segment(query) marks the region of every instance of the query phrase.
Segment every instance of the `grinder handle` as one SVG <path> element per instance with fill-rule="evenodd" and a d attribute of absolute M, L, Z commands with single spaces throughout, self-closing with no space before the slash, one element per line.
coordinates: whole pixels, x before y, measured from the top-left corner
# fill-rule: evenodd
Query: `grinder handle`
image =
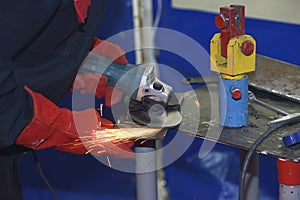
<path fill-rule="evenodd" d="M 140 65 L 136 65 L 128 64 L 124 65 L 114 62 L 110 59 L 106 57 L 100 55 L 93 52 L 90 52 L 83 62 L 79 69 L 79 73 L 88 72 L 102 74 L 108 78 L 108 85 L 119 89 L 123 92 L 129 95 L 133 98 L 135 98 L 137 94 L 136 94 L 138 89 L 140 85 L 141 80 L 146 68 Z"/>

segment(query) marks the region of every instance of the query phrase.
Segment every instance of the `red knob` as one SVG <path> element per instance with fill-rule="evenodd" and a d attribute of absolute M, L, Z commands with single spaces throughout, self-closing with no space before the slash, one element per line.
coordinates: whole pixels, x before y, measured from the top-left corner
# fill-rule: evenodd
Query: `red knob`
<path fill-rule="evenodd" d="M 231 95 L 232 93 L 232 98 L 236 100 L 240 99 L 242 97 L 242 93 L 240 89 L 233 89 Z"/>
<path fill-rule="evenodd" d="M 251 41 L 247 40 L 243 42 L 241 48 L 242 53 L 247 56 L 250 56 L 254 51 L 254 45 Z"/>
<path fill-rule="evenodd" d="M 218 15 L 220 16 L 216 16 L 215 19 L 215 23 L 218 29 L 222 29 L 227 27 L 228 25 L 228 20 L 222 15 Z"/>

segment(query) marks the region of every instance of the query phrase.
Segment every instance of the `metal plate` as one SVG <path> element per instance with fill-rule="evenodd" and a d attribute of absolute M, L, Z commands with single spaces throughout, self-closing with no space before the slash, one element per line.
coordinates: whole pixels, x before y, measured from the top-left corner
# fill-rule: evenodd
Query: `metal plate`
<path fill-rule="evenodd" d="M 266 92 L 272 92 L 272 93 L 280 96 L 300 103 L 300 67 L 287 63 L 283 62 L 270 58 L 259 55 L 257 55 L 256 59 L 256 71 L 248 74 L 249 78 L 249 85 L 256 88 Z"/>
<path fill-rule="evenodd" d="M 214 89 L 210 89 L 210 94 L 205 86 L 194 91 L 201 105 L 199 109 L 195 106 L 194 99 L 188 97 L 193 96 L 187 93 L 185 96 L 182 107 L 189 107 L 189 113 L 182 112 L 183 117 L 187 123 L 182 125 L 180 131 L 210 140 L 248 150 L 255 140 L 268 129 L 268 122 L 282 116 L 257 105 L 249 105 L 249 123 L 247 127 L 239 128 L 224 128 L 219 136 L 217 132 L 223 128 L 219 126 L 217 115 L 213 113 L 213 118 L 211 118 L 211 106 L 218 106 L 214 104 L 212 105 L 210 96 L 214 96 L 214 100 L 218 94 L 217 84 Z M 285 147 L 282 142 L 282 137 L 296 131 L 300 130 L 300 123 L 280 129 L 275 132 L 260 145 L 257 150 L 260 153 L 267 154 L 295 161 L 300 159 L 300 144 L 289 148 Z M 260 91 L 253 91 L 258 99 L 263 101 L 290 113 L 300 112 L 300 104 L 298 103 L 289 101 L 284 98 L 281 98 L 277 96 L 273 96 Z M 197 116 L 200 111 L 200 119 L 198 131 L 191 131 L 189 124 L 193 124 L 197 119 L 193 116 Z M 209 127 L 216 130 L 216 134 L 207 134 L 208 129 Z"/>
<path fill-rule="evenodd" d="M 189 119 L 190 124 L 200 120 L 195 118 L 200 111 L 201 115 L 198 131 L 191 131 L 190 127 L 186 124 L 182 126 L 181 131 L 203 138 L 234 146 L 243 149 L 249 149 L 255 140 L 268 129 L 268 122 L 281 117 L 281 116 L 258 105 L 249 105 L 249 123 L 247 127 L 239 128 L 223 128 L 218 125 L 218 114 L 214 113 L 212 118 L 212 107 L 218 107 L 218 102 L 211 103 L 212 100 L 218 99 L 218 91 L 216 77 L 200 78 L 202 77 L 192 77 L 182 81 L 185 84 L 195 84 L 207 82 L 212 86 L 209 93 L 206 87 L 194 90 L 201 105 L 199 110 L 194 104 L 194 100 L 190 98 L 185 98 L 183 107 L 189 107 L 189 113 L 182 113 L 183 118 Z M 255 94 L 258 99 L 283 110 L 289 113 L 300 113 L 300 67 L 263 56 L 257 54 L 256 71 L 248 74 L 249 78 L 249 87 Z M 288 148 L 283 145 L 282 137 L 300 130 L 300 123 L 277 130 L 257 148 L 258 152 L 295 161 L 300 161 L 300 144 Z M 190 97 L 193 92 L 191 91 L 184 95 Z M 217 131 L 208 133 L 209 128 Z M 219 130 L 222 130 L 221 134 L 218 134 Z"/>

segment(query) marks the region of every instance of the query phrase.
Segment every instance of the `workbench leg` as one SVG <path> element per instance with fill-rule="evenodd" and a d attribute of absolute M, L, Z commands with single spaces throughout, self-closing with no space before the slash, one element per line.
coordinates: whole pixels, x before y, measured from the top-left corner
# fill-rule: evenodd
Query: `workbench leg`
<path fill-rule="evenodd" d="M 300 162 L 294 162 L 279 158 L 278 157 L 277 162 L 278 177 L 279 185 L 279 200 L 299 200 L 300 198 Z"/>
<path fill-rule="evenodd" d="M 156 161 L 156 155 L 155 140 L 144 143 L 143 142 L 143 146 L 141 146 L 135 147 L 136 157 L 135 169 L 136 171 L 136 184 L 137 200 L 157 200 L 157 182 Z"/>
<path fill-rule="evenodd" d="M 255 200 L 260 198 L 258 198 L 259 196 L 259 155 L 255 153 L 251 161 L 246 174 L 245 187 L 245 200 Z M 247 154 L 247 151 L 243 150 L 241 150 L 241 154 L 240 158 L 241 162 L 241 167 L 243 164 L 243 162 Z"/>

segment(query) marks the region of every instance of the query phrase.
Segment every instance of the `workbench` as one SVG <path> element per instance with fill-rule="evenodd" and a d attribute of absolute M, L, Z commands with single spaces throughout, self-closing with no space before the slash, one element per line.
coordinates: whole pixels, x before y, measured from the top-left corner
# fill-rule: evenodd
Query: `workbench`
<path fill-rule="evenodd" d="M 252 145 L 269 127 L 268 122 L 283 116 L 267 109 L 259 105 L 253 104 L 249 105 L 249 120 L 248 125 L 240 128 L 228 128 L 219 126 L 219 109 L 218 82 L 212 82 L 193 91 L 186 92 L 184 95 L 184 100 L 182 104 L 182 108 L 183 120 L 179 128 L 180 131 L 196 137 L 198 137 L 239 148 L 243 150 L 249 150 Z M 249 90 L 255 94 L 256 98 L 264 102 L 282 110 L 288 113 L 300 113 L 300 68 L 296 66 L 266 57 L 257 55 L 257 70 L 249 74 Z M 300 123 L 296 123 L 279 129 L 273 133 L 260 144 L 256 150 L 258 154 L 263 154 L 273 156 L 279 159 L 284 159 L 298 164 L 300 160 L 300 143 L 290 147 L 286 147 L 281 139 L 285 136 L 300 130 Z M 198 128 L 194 129 L 195 124 L 198 124 Z M 199 119 L 194 116 L 201 116 Z"/>
<path fill-rule="evenodd" d="M 180 127 L 180 131 L 199 137 L 247 150 L 260 135 L 269 128 L 267 123 L 282 116 L 264 108 L 258 105 L 253 104 L 249 105 L 249 121 L 248 126 L 239 128 L 228 128 L 219 126 L 218 113 L 213 113 L 212 108 L 217 112 L 219 103 L 218 100 L 218 84 L 211 83 L 208 87 L 204 86 L 192 91 L 186 92 L 182 106 L 187 112 L 182 112 L 183 116 L 183 121 Z M 300 113 L 300 78 L 300 69 L 295 66 L 268 58 L 264 57 L 258 56 L 257 63 L 257 71 L 249 75 L 249 90 L 254 92 L 258 99 L 276 107 L 289 113 Z M 300 123 L 282 128 L 275 132 L 258 147 L 257 152 L 291 160 L 292 161 L 300 161 L 300 145 L 296 145 L 291 147 L 285 147 L 282 142 L 282 137 L 292 133 L 300 129 Z M 190 125 L 195 123 L 196 117 L 200 112 L 200 119 L 197 131 L 190 131 L 194 129 Z M 211 134 L 207 134 L 209 128 L 217 130 Z M 200 108 L 195 104 L 195 100 L 199 100 Z"/>

